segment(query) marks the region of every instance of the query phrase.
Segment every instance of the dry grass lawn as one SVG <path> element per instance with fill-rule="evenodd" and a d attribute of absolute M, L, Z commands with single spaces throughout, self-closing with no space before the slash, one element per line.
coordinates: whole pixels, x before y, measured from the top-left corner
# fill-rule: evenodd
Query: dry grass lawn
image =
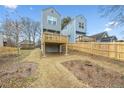
<path fill-rule="evenodd" d="M 67 68 L 62 65 L 61 63 L 72 60 L 88 60 L 94 64 L 96 64 L 100 66 L 109 69 L 107 70 L 111 69 L 113 71 L 120 72 L 118 73 L 124 74 L 124 69 L 123 67 L 116 64 L 111 63 L 109 62 L 94 59 L 89 56 L 84 56 L 79 53 L 75 54 L 71 54 L 67 56 L 63 55 L 57 55 L 45 57 L 46 58 L 41 57 L 40 50 L 41 49 L 34 49 L 36 50 L 32 51 L 31 55 L 28 56 L 25 60 L 29 61 L 33 61 L 37 63 L 38 65 L 38 73 L 37 77 L 38 79 L 28 87 L 58 87 L 62 88 L 69 87 L 92 87 L 88 85 L 82 81 L 77 79 L 74 75 L 74 74 L 70 72 Z"/>
<path fill-rule="evenodd" d="M 124 74 L 124 65 L 119 65 L 112 62 L 108 62 L 105 60 L 97 59 L 92 57 L 88 55 L 84 55 L 80 53 L 76 52 L 71 53 L 68 55 L 67 56 L 63 55 L 56 55 L 56 54 L 51 56 L 51 55 L 46 56 L 48 57 L 42 57 L 41 54 L 41 50 L 39 49 L 34 49 L 33 51 L 27 50 L 25 50 L 21 51 L 21 54 L 20 58 L 21 62 L 32 62 L 36 64 L 37 64 L 38 68 L 37 66 L 36 72 L 34 72 L 35 80 L 34 77 L 32 81 L 29 76 L 28 80 L 32 82 L 28 83 L 28 85 L 24 86 L 20 86 L 22 87 L 31 87 L 48 88 L 46 87 L 51 88 L 51 87 L 54 88 L 73 88 L 78 87 L 76 88 L 83 87 L 91 87 L 91 86 L 81 80 L 80 80 L 70 71 L 64 66 L 61 64 L 67 61 L 76 60 L 80 60 L 85 61 L 87 60 L 94 64 L 96 64 L 102 67 L 107 69 L 108 70 L 115 71 L 119 73 Z"/>
<path fill-rule="evenodd" d="M 20 50 L 20 52 L 19 57 L 15 48 L 10 48 L 6 47 L 4 48 L 0 48 L 1 51 L 5 51 L 4 53 L 0 53 L 0 87 L 25 87 L 29 85 L 34 78 L 29 77 L 31 76 L 30 73 L 32 74 L 33 68 L 36 68 L 35 63 L 31 62 L 27 61 L 29 62 L 24 62 L 23 59 L 29 55 L 31 51 L 32 50 Z"/>

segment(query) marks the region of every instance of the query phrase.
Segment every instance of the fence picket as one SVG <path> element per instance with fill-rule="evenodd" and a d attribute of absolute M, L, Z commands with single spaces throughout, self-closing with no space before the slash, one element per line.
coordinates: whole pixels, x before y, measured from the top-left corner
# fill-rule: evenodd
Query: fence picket
<path fill-rule="evenodd" d="M 123 60 L 124 62 L 124 43 L 122 42 L 109 42 L 105 43 L 99 42 L 101 43 L 95 42 L 84 42 L 80 43 L 82 42 L 78 43 L 80 42 L 77 43 L 69 44 L 69 48 L 73 50 L 76 50 L 85 52 L 97 55 L 105 56 L 111 58 L 113 58 L 119 60 Z"/>

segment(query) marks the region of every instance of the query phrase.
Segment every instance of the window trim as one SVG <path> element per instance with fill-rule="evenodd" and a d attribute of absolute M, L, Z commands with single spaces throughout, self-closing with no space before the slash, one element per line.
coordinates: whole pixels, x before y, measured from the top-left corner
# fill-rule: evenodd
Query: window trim
<path fill-rule="evenodd" d="M 57 18 L 52 16 L 47 16 L 47 22 L 49 25 L 53 25 L 56 26 L 57 24 Z M 50 24 L 50 22 L 51 22 L 51 23 Z"/>
<path fill-rule="evenodd" d="M 85 29 L 84 28 L 84 23 L 79 22 L 78 26 L 79 24 L 79 28 Z"/>

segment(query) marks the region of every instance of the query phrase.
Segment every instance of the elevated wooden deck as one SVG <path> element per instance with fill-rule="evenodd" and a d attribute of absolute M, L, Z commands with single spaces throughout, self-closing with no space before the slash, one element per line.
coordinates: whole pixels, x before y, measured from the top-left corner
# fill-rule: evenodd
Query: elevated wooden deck
<path fill-rule="evenodd" d="M 51 33 L 44 33 L 43 36 L 43 42 L 46 43 L 57 43 L 64 44 L 68 43 L 68 39 L 67 36 L 57 34 Z"/>
<path fill-rule="evenodd" d="M 43 37 L 41 39 L 41 48 L 43 56 L 45 56 L 46 48 L 47 45 L 50 44 L 59 45 L 59 51 L 62 52 L 62 46 L 66 47 L 65 48 L 65 55 L 67 55 L 68 49 L 68 37 L 66 36 L 54 33 L 48 33 L 44 32 L 43 35 Z"/>

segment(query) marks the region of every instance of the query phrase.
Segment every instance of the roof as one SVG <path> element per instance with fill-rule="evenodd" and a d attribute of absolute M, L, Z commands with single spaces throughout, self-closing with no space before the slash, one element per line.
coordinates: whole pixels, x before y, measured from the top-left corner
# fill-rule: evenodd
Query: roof
<path fill-rule="evenodd" d="M 19 43 L 21 44 L 33 44 L 33 41 L 25 40 L 24 40 Z"/>
<path fill-rule="evenodd" d="M 76 38 L 78 42 L 79 41 L 88 42 L 88 41 L 93 42 L 95 41 L 95 38 L 88 36 L 80 36 Z"/>
<path fill-rule="evenodd" d="M 61 14 L 54 8 L 52 7 L 48 7 L 50 8 L 46 8 L 42 10 L 45 11 L 51 9 L 55 10 L 61 17 Z"/>
<path fill-rule="evenodd" d="M 91 36 L 91 37 L 99 39 L 105 34 L 109 35 L 108 34 L 107 32 L 103 32 L 96 34 Z"/>
<path fill-rule="evenodd" d="M 114 41 L 112 40 L 116 41 L 117 39 L 117 37 L 115 36 L 110 36 L 106 38 L 102 38 L 101 41 L 104 42 L 111 42 L 111 40 Z"/>

